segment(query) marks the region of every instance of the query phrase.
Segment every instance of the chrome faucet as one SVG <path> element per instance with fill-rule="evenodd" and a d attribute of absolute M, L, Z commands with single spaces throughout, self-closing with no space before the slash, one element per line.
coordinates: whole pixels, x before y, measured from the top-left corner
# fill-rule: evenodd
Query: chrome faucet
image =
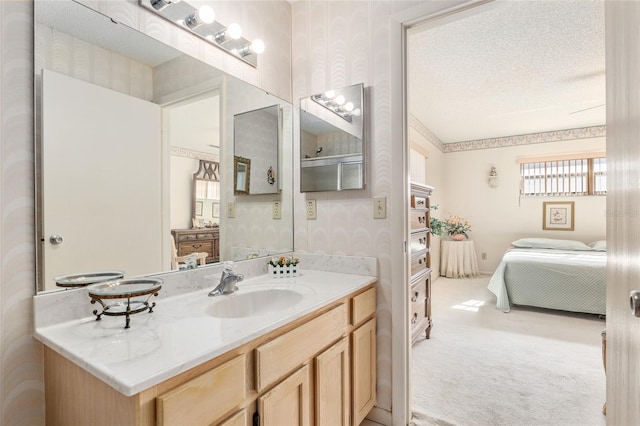
<path fill-rule="evenodd" d="M 231 261 L 224 262 L 224 267 L 219 284 L 207 295 L 210 297 L 221 295 L 230 294 L 238 290 L 236 284 L 244 279 L 244 276 L 241 274 L 235 274 L 233 271 L 235 264 Z"/>

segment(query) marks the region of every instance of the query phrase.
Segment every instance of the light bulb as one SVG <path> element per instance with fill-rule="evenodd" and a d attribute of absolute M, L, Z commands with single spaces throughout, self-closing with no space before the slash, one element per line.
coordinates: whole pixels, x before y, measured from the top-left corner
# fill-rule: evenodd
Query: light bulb
<path fill-rule="evenodd" d="M 208 24 L 212 23 L 215 19 L 215 13 L 213 9 L 209 6 L 206 5 L 201 7 L 195 12 L 189 15 L 184 21 L 185 25 L 191 29 L 194 29 L 199 26 L 205 23 Z"/>
<path fill-rule="evenodd" d="M 209 6 L 206 5 L 201 7 L 198 10 L 198 14 L 202 22 L 209 24 L 215 21 L 215 13 L 213 9 Z"/>
<path fill-rule="evenodd" d="M 354 110 L 354 106 L 353 103 L 349 102 L 347 102 L 343 107 L 345 111 L 350 112 Z"/>
<path fill-rule="evenodd" d="M 265 45 L 263 41 L 260 39 L 254 39 L 251 44 L 250 48 L 254 53 L 259 54 L 263 53 L 265 49 Z"/>
<path fill-rule="evenodd" d="M 338 105 L 343 105 L 345 103 L 345 99 L 343 95 L 338 95 L 335 99 L 335 103 Z"/>
<path fill-rule="evenodd" d="M 328 99 L 333 99 L 335 96 L 335 91 L 331 90 L 325 92 L 324 96 Z"/>
<path fill-rule="evenodd" d="M 361 110 L 358 108 L 357 108 L 353 110 L 352 113 L 353 116 L 360 116 L 361 114 Z"/>
<path fill-rule="evenodd" d="M 239 39 L 242 35 L 242 30 L 239 24 L 235 23 L 231 23 L 228 27 L 226 31 L 226 35 L 232 39 Z"/>

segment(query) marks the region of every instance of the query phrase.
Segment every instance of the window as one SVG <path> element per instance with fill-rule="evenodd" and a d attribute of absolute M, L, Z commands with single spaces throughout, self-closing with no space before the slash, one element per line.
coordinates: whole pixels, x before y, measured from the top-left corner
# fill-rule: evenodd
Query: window
<path fill-rule="evenodd" d="M 606 195 L 606 156 L 591 156 L 585 155 L 584 158 L 568 158 L 519 160 L 521 177 L 520 194 L 524 196 L 560 196 L 583 195 Z"/>

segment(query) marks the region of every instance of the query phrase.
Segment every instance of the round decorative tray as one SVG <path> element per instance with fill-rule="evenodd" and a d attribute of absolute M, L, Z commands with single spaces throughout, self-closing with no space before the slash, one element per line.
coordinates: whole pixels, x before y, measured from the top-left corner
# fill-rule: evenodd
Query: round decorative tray
<path fill-rule="evenodd" d="M 90 272 L 82 273 L 77 273 L 61 276 L 53 277 L 57 287 L 68 287 L 72 288 L 77 287 L 84 287 L 93 284 L 120 279 L 124 277 L 125 272 L 118 270 L 111 270 L 107 271 Z"/>
<path fill-rule="evenodd" d="M 100 320 L 102 315 L 111 316 L 126 316 L 126 321 L 125 328 L 130 328 L 130 315 L 148 310 L 150 314 L 155 306 L 155 302 L 149 304 L 149 300 L 152 295 L 156 297 L 162 286 L 163 280 L 158 278 L 131 278 L 105 282 L 90 285 L 86 288 L 92 304 L 99 303 L 102 307 L 102 312 L 98 313 L 97 309 L 92 312 L 97 316 L 96 320 Z"/>

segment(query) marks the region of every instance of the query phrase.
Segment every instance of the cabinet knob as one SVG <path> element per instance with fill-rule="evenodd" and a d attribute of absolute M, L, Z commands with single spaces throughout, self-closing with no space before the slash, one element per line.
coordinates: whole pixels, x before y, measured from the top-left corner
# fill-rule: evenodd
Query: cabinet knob
<path fill-rule="evenodd" d="M 415 324 L 417 321 L 418 317 L 417 313 L 414 313 L 412 318 L 411 320 L 411 324 Z"/>
<path fill-rule="evenodd" d="M 416 302 L 418 297 L 418 292 L 416 292 L 415 291 L 414 296 L 411 297 L 411 301 L 414 302 Z"/>

